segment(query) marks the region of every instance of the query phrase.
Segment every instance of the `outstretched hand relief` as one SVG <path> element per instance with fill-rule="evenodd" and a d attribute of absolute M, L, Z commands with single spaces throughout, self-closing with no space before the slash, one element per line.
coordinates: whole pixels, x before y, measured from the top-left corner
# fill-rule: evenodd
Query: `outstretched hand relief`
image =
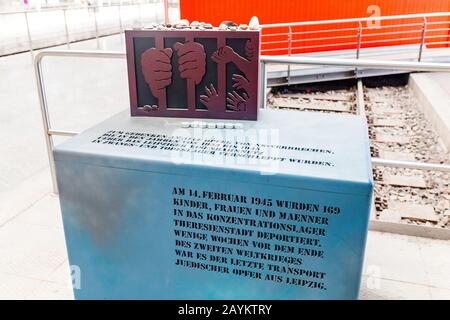
<path fill-rule="evenodd" d="M 233 93 L 228 92 L 227 97 L 227 108 L 228 110 L 237 111 L 245 111 L 246 109 L 247 102 L 249 99 L 248 95 L 246 93 L 242 93 L 242 95 L 240 95 L 235 91 L 231 92 Z"/>
<path fill-rule="evenodd" d="M 224 102 L 223 101 L 219 96 L 213 84 L 210 84 L 210 87 L 205 86 L 205 89 L 206 95 L 200 95 L 200 102 L 207 107 L 209 111 L 218 111 L 223 110 L 224 106 Z"/>
<path fill-rule="evenodd" d="M 235 82 L 232 87 L 235 89 L 239 89 L 243 90 L 247 92 L 247 95 L 250 91 L 250 83 L 244 76 L 237 74 L 233 74 L 232 79 Z"/>

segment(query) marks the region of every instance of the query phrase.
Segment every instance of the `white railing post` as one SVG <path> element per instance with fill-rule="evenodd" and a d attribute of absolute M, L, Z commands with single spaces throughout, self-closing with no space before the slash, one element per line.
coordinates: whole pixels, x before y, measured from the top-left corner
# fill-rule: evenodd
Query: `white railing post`
<path fill-rule="evenodd" d="M 422 58 L 423 50 L 424 45 L 426 36 L 427 23 L 427 19 L 425 16 L 423 19 L 422 33 L 421 36 L 421 41 L 419 49 L 418 61 L 420 62 Z"/>
<path fill-rule="evenodd" d="M 70 44 L 69 35 L 68 26 L 67 22 L 66 9 L 63 9 L 64 22 L 65 26 L 66 42 L 67 48 L 70 49 Z"/>
<path fill-rule="evenodd" d="M 260 107 L 261 109 L 265 109 L 266 105 L 266 98 L 267 78 L 267 73 L 266 66 L 265 62 L 261 60 L 260 63 L 260 89 L 259 96 L 260 96 L 259 100 Z"/>
<path fill-rule="evenodd" d="M 360 20 L 358 23 L 357 46 L 356 59 L 359 59 L 360 55 L 361 44 L 362 32 L 362 24 Z"/>
<path fill-rule="evenodd" d="M 167 25 L 169 22 L 169 7 L 168 0 L 164 0 L 164 23 Z"/>
<path fill-rule="evenodd" d="M 292 28 L 293 27 L 289 26 L 288 41 L 288 56 L 291 56 L 292 52 Z M 288 68 L 287 81 L 288 85 L 290 84 L 291 66 L 289 63 Z"/>
<path fill-rule="evenodd" d="M 99 31 L 97 17 L 97 8 L 95 7 L 93 8 L 94 14 L 95 30 L 95 34 L 97 46 L 98 49 L 100 49 L 99 35 Z"/>
<path fill-rule="evenodd" d="M 34 55 L 33 47 L 32 43 L 32 39 L 30 30 L 28 16 L 28 14 L 25 10 L 24 15 L 26 23 L 27 33 L 29 49 L 31 56 L 32 63 L 33 63 Z"/>
<path fill-rule="evenodd" d="M 137 9 L 138 7 L 139 24 L 141 28 L 145 25 L 143 25 L 142 12 L 141 3 L 139 0 L 138 4 Z"/>
<path fill-rule="evenodd" d="M 123 33 L 122 17 L 121 10 L 121 2 L 120 0 L 118 7 L 119 24 L 119 32 L 120 34 Z M 122 40 L 122 37 L 121 38 Z"/>

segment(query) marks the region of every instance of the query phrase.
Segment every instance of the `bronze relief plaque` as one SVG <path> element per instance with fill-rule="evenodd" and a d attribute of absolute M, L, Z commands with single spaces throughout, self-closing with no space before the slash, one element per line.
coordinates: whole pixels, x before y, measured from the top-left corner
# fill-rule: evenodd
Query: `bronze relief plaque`
<path fill-rule="evenodd" d="M 131 108 L 131 116 L 146 116 L 256 120 L 258 105 L 259 53 L 259 31 L 186 30 L 147 30 L 131 30 L 125 32 Z"/>

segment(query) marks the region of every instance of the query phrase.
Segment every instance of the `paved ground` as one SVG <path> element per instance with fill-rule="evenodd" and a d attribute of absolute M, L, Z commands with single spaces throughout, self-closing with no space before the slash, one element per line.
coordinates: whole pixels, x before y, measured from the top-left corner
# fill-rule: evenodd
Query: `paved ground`
<path fill-rule="evenodd" d="M 0 298 L 5 299 L 69 299 L 73 297 L 70 288 L 70 277 L 57 197 L 50 195 L 51 187 L 33 71 L 29 53 L 0 58 L 0 143 L 2 147 L 0 155 Z M 361 299 L 450 299 L 450 242 L 374 232 L 369 232 Z M 125 64 L 120 60 L 84 60 L 49 58 L 44 65 L 52 123 L 55 129 L 81 130 L 129 106 Z M 102 48 L 108 50 L 123 50 L 123 41 L 119 35 L 102 39 Z M 95 40 L 72 45 L 73 49 L 96 49 Z"/>

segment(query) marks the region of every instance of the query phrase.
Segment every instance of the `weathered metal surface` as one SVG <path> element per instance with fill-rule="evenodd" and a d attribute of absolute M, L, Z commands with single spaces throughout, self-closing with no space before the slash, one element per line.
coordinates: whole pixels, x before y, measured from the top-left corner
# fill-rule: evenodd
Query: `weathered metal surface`
<path fill-rule="evenodd" d="M 179 30 L 134 30 L 125 32 L 126 41 L 131 112 L 132 116 L 153 116 L 257 120 L 259 50 L 259 31 Z"/>
<path fill-rule="evenodd" d="M 74 290 L 77 299 L 109 298 L 190 299 L 353 299 L 358 297 L 371 200 L 372 180 L 366 122 L 361 118 L 349 116 L 336 117 L 321 113 L 261 110 L 258 121 L 242 121 L 240 129 L 203 129 L 196 127 L 183 128 L 184 119 L 150 117 L 144 118 L 130 117 L 125 111 L 55 147 L 55 156 L 64 226 L 70 264 L 79 266 L 81 273 L 81 289 Z M 237 123 L 233 120 L 210 121 L 219 124 Z"/>

